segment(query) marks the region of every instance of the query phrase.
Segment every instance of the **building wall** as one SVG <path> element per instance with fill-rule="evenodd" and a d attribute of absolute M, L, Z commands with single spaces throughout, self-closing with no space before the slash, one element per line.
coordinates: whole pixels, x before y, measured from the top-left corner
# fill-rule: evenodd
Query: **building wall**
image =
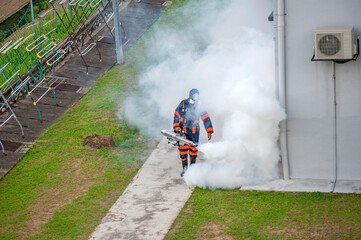
<path fill-rule="evenodd" d="M 287 134 L 290 178 L 332 179 L 334 175 L 334 160 L 337 155 L 337 167 L 338 179 L 351 180 L 361 180 L 361 70 L 360 59 L 343 64 L 335 64 L 336 80 L 334 87 L 332 62 L 312 62 L 315 28 L 326 26 L 354 26 L 355 36 L 361 35 L 361 0 L 285 0 L 286 18 L 286 99 L 288 118 L 288 130 Z M 334 88 L 336 93 L 337 108 L 334 105 Z M 333 134 L 337 128 L 337 135 Z"/>

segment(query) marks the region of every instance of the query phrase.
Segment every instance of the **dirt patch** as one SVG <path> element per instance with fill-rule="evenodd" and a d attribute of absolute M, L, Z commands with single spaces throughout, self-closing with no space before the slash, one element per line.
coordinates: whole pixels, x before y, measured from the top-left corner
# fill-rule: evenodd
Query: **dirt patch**
<path fill-rule="evenodd" d="M 359 239 L 360 235 L 358 230 L 354 231 L 359 226 L 350 226 L 352 225 L 344 226 L 339 226 L 338 223 L 333 222 L 322 222 L 315 224 L 311 226 L 305 226 L 299 223 L 289 222 L 282 228 L 272 226 L 268 226 L 267 229 L 271 236 L 281 236 L 290 239 L 342 239 L 346 236 L 351 239 Z"/>
<path fill-rule="evenodd" d="M 29 210 L 29 217 L 20 231 L 25 234 L 33 235 L 37 234 L 42 227 L 53 218 L 54 213 L 65 205 L 70 203 L 75 199 L 85 194 L 88 190 L 90 186 L 96 182 L 98 177 L 103 173 L 103 169 L 89 170 L 89 168 L 83 166 L 87 163 L 82 159 L 72 159 L 62 166 L 61 176 L 50 175 L 48 178 L 59 183 L 54 186 L 44 190 L 40 195 L 36 202 L 28 208 Z"/>
<path fill-rule="evenodd" d="M 298 239 L 305 235 L 306 232 L 305 229 L 299 227 L 299 226 L 292 224 L 286 224 L 288 225 L 283 228 L 279 228 L 273 227 L 268 226 L 267 229 L 269 233 L 273 236 L 282 236 L 288 238 L 296 238 Z"/>
<path fill-rule="evenodd" d="M 192 204 L 189 204 L 182 210 L 185 212 L 189 214 L 192 214 L 193 212 L 192 208 Z M 192 198 L 191 203 L 193 203 L 194 200 Z"/>
<path fill-rule="evenodd" d="M 229 228 L 226 226 L 213 223 L 212 224 L 206 225 L 200 228 L 198 234 L 197 239 L 204 239 L 223 240 L 232 240 L 233 238 L 225 233 L 225 231 Z"/>
<path fill-rule="evenodd" d="M 108 135 L 103 136 L 97 135 L 90 135 L 92 136 L 87 136 L 84 140 L 82 145 L 87 148 L 96 149 L 98 149 L 102 147 L 110 147 L 115 148 L 116 146 L 112 136 Z"/>

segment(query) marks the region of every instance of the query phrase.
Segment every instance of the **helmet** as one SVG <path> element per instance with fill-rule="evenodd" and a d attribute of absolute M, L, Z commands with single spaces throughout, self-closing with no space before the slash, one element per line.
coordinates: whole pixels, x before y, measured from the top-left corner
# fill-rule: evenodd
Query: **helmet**
<path fill-rule="evenodd" d="M 198 90 L 194 88 L 195 89 L 190 90 L 189 95 L 189 97 L 193 99 L 194 100 L 197 100 L 195 99 L 194 99 L 194 95 L 198 95 L 197 96 L 196 98 L 198 97 L 199 93 L 199 91 Z"/>
<path fill-rule="evenodd" d="M 190 89 L 189 98 L 189 103 L 192 105 L 196 103 L 197 101 L 198 103 L 199 97 L 199 91 L 196 89 L 192 89 L 191 91 Z"/>

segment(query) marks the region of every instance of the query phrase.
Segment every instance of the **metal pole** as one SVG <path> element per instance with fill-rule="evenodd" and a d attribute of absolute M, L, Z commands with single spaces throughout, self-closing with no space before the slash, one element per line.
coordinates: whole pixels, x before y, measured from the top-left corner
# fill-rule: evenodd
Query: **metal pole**
<path fill-rule="evenodd" d="M 330 192 L 332 193 L 334 192 L 337 180 L 337 104 L 336 85 L 335 65 L 335 63 L 336 62 L 332 61 L 332 70 L 333 88 L 333 92 L 334 108 L 334 112 L 333 125 L 334 123 L 333 129 L 333 133 L 334 143 L 333 141 L 334 147 L 334 151 L 333 155 L 334 167 L 333 165 L 334 176 L 332 180 L 331 181 L 331 187 Z"/>
<path fill-rule="evenodd" d="M 56 25 L 57 27 L 57 19 L 55 17 L 55 10 L 53 7 L 53 19 L 55 20 L 52 21 L 53 27 L 54 30 Z M 53 31 L 53 41 L 55 41 L 55 31 Z"/>
<path fill-rule="evenodd" d="M 279 94 L 279 100 L 281 105 L 285 110 L 287 114 L 286 93 L 286 72 L 285 49 L 285 0 L 278 0 L 277 3 L 277 15 L 276 13 L 277 21 L 276 19 L 277 25 L 277 45 L 278 67 L 277 72 L 278 70 Z M 290 180 L 290 174 L 287 145 L 287 118 L 280 122 L 280 142 L 282 163 L 284 180 Z"/>
<path fill-rule="evenodd" d="M 122 38 L 120 28 L 119 10 L 118 5 L 118 0 L 113 0 L 112 4 L 113 8 L 113 14 L 114 22 L 115 34 L 116 52 L 117 60 L 117 64 L 124 64 L 123 57 Z"/>
<path fill-rule="evenodd" d="M 32 17 L 33 28 L 34 34 L 35 40 L 36 38 L 36 34 L 35 23 L 34 10 L 33 6 L 33 2 L 34 1 L 30 0 L 31 13 Z"/>
<path fill-rule="evenodd" d="M 73 20 L 72 13 L 72 8 L 70 2 L 70 0 L 68 4 L 70 18 L 70 22 L 72 23 L 72 18 Z M 73 32 L 74 30 L 72 24 L 71 24 L 71 28 Z"/>

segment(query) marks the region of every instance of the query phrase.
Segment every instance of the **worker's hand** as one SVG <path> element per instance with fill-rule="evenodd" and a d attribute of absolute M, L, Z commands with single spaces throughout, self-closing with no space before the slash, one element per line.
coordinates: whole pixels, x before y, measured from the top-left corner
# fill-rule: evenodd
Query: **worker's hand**
<path fill-rule="evenodd" d="M 178 133 L 179 132 L 181 131 L 181 128 L 179 127 L 177 127 L 173 130 Z"/>
<path fill-rule="evenodd" d="M 210 133 L 208 133 L 208 141 L 210 141 L 212 137 L 212 134 Z"/>

